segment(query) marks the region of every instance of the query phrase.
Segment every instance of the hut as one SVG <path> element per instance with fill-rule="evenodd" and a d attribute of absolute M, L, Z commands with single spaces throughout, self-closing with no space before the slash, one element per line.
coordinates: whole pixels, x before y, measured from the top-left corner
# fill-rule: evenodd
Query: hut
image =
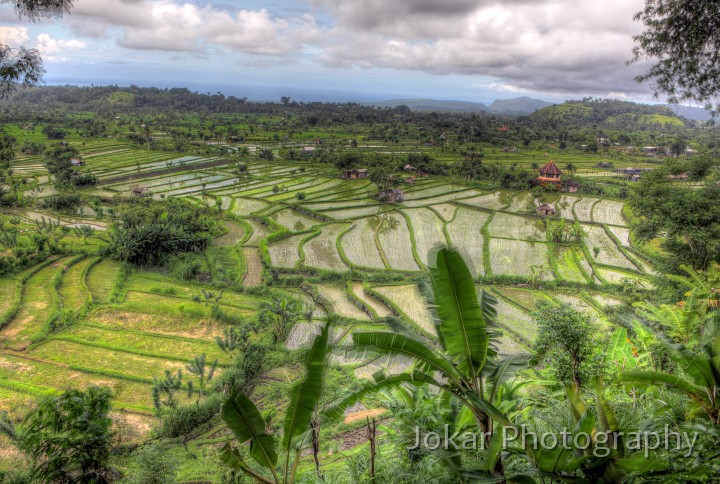
<path fill-rule="evenodd" d="M 367 169 L 350 169 L 343 172 L 342 178 L 347 179 L 364 179 L 368 177 L 368 173 Z"/>
<path fill-rule="evenodd" d="M 537 207 L 536 211 L 538 215 L 543 217 L 550 216 L 555 216 L 556 212 L 555 208 L 551 205 L 544 203 Z"/>
<path fill-rule="evenodd" d="M 540 185 L 550 185 L 559 188 L 561 187 L 561 181 L 560 176 L 562 172 L 553 161 L 550 161 L 539 170 L 539 175 L 537 180 Z"/>
<path fill-rule="evenodd" d="M 416 170 L 417 169 L 413 166 L 409 164 L 406 164 L 403 168 L 404 171 L 407 172 L 415 172 Z"/>
<path fill-rule="evenodd" d="M 378 196 L 379 200 L 391 203 L 398 203 L 404 201 L 404 193 L 398 187 L 393 189 L 387 189 L 380 192 Z"/>
<path fill-rule="evenodd" d="M 416 179 L 416 177 L 414 176 L 412 176 L 405 179 L 405 183 L 412 185 L 415 183 Z"/>
<path fill-rule="evenodd" d="M 70 159 L 70 161 L 73 166 L 80 166 L 84 165 L 84 162 L 79 158 L 75 157 Z"/>
<path fill-rule="evenodd" d="M 132 194 L 136 196 L 143 196 L 147 194 L 149 190 L 145 187 L 141 186 L 136 186 L 132 188 Z"/>
<path fill-rule="evenodd" d="M 565 191 L 571 193 L 575 193 L 577 192 L 579 188 L 579 184 L 577 181 L 573 180 L 567 180 L 565 183 Z"/>

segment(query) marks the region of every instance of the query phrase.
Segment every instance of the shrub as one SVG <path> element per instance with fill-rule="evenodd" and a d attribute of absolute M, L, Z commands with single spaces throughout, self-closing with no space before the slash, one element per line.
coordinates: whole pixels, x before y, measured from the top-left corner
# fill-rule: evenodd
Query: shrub
<path fill-rule="evenodd" d="M 217 395 L 212 395 L 205 400 L 186 405 L 182 405 L 175 408 L 169 409 L 163 417 L 158 429 L 158 436 L 171 438 L 183 436 L 191 432 L 201 425 L 205 424 L 211 420 L 218 414 L 222 400 L 221 396 Z"/>
<path fill-rule="evenodd" d="M 182 253 L 168 258 L 167 267 L 172 276 L 185 281 L 190 281 L 196 278 L 202 266 L 201 262 L 191 254 L 187 253 Z"/>
<path fill-rule="evenodd" d="M 135 452 L 134 456 L 138 466 L 134 471 L 130 472 L 126 478 L 128 483 L 135 484 L 170 484 L 176 482 L 175 477 L 178 467 L 178 463 L 176 459 L 169 455 L 169 445 L 165 444 L 154 444 L 144 446 Z"/>
<path fill-rule="evenodd" d="M 82 204 L 82 199 L 79 195 L 69 194 L 59 194 L 61 195 L 50 196 L 43 199 L 43 203 L 46 208 L 69 213 L 75 213 Z"/>

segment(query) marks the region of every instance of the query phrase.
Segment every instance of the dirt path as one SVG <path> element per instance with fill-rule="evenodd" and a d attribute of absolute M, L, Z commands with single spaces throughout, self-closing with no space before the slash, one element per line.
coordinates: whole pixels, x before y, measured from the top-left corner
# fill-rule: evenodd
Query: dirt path
<path fill-rule="evenodd" d="M 243 239 L 245 233 L 242 226 L 236 222 L 228 220 L 223 222 L 228 230 L 228 232 L 216 238 L 212 242 L 212 246 L 231 246 L 236 245 L 239 241 Z"/>

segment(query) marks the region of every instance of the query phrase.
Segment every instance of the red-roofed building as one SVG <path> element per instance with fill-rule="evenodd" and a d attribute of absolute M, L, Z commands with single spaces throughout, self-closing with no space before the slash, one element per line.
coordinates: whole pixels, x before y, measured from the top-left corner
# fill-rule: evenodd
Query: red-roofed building
<path fill-rule="evenodd" d="M 561 185 L 561 181 L 560 177 L 562 172 L 553 161 L 551 161 L 548 163 L 539 170 L 539 176 L 537 179 L 540 185 L 548 184 L 553 185 L 560 187 Z"/>

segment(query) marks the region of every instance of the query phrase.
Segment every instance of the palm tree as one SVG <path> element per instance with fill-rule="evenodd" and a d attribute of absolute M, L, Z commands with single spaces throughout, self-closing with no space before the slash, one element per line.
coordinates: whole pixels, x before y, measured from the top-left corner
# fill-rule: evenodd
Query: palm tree
<path fill-rule="evenodd" d="M 574 174 L 576 171 L 576 166 L 572 163 L 570 162 L 565 165 L 565 169 L 572 174 Z"/>
<path fill-rule="evenodd" d="M 297 300 L 285 297 L 276 297 L 271 300 L 261 305 L 261 318 L 271 322 L 274 341 L 279 342 L 283 341 L 287 338 L 291 325 L 298 320 L 302 309 Z"/>
<path fill-rule="evenodd" d="M 481 470 L 489 473 L 494 470 L 503 473 L 499 445 L 495 445 L 501 433 L 494 430 L 494 423 L 515 427 L 509 418 L 494 405 L 499 389 L 503 382 L 525 363 L 525 357 L 516 355 L 500 360 L 492 342 L 500 333 L 492 329 L 495 325 L 495 299 L 483 291 L 479 299 L 470 272 L 460 254 L 453 249 L 442 248 L 435 254 L 435 264 L 430 268 L 432 295 L 427 294 L 437 316 L 438 345 L 434 346 L 414 338 L 407 332 L 357 332 L 352 335 L 355 350 L 391 356 L 402 355 L 415 361 L 413 373 L 390 376 L 376 374 L 373 381 L 360 390 L 334 405 L 325 414 L 336 419 L 341 416 L 344 409 L 360 400 L 367 394 L 405 383 L 416 385 L 426 384 L 447 392 L 468 408 L 480 429 L 484 432 L 489 451 Z"/>

